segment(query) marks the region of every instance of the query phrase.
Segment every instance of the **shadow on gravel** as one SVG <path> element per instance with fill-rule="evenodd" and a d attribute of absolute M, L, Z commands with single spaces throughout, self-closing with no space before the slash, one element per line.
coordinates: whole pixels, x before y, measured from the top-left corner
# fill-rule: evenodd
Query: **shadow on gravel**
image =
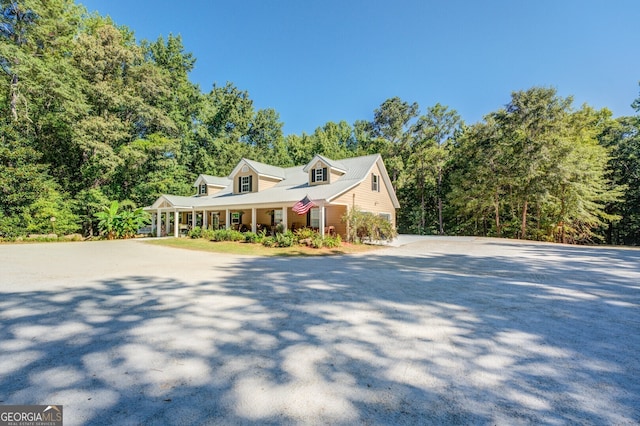
<path fill-rule="evenodd" d="M 640 252 L 529 246 L 525 249 L 537 253 L 533 259 L 417 254 L 410 256 L 376 255 L 323 258 L 276 258 L 242 259 L 222 278 L 212 261 L 211 280 L 196 282 L 160 279 L 153 276 L 126 276 L 60 292 L 3 293 L 0 302 L 0 404 L 44 403 L 65 404 L 65 424 L 275 424 L 279 423 L 380 424 L 568 424 L 619 424 L 640 422 L 640 308 Z"/>

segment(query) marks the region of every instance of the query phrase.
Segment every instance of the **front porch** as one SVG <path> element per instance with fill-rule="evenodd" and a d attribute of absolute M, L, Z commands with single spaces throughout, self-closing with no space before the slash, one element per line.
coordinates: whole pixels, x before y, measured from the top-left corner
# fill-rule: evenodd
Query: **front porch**
<path fill-rule="evenodd" d="M 346 224 L 342 223 L 342 218 L 347 210 L 347 206 L 341 205 L 324 205 L 312 208 L 306 215 L 297 215 L 290 206 L 272 206 L 244 208 L 237 206 L 224 209 L 203 207 L 199 208 L 176 207 L 167 205 L 161 205 L 154 209 L 146 209 L 151 215 L 151 234 L 157 236 L 172 236 L 176 237 L 185 236 L 195 225 L 204 229 L 233 229 L 243 232 L 250 231 L 256 233 L 263 231 L 270 235 L 274 235 L 278 227 L 294 231 L 303 228 L 311 228 L 319 231 L 322 235 L 337 234 L 345 237 L 347 232 Z"/>

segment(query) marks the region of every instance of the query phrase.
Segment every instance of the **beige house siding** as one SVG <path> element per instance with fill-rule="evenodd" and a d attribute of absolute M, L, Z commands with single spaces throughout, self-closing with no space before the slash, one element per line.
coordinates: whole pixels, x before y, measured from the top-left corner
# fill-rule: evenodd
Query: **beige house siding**
<path fill-rule="evenodd" d="M 257 191 L 260 191 L 268 189 L 273 187 L 281 181 L 280 179 L 271 178 L 269 177 L 262 176 L 258 178 L 258 184 Z"/>
<path fill-rule="evenodd" d="M 386 213 L 391 215 L 392 222 L 393 226 L 396 226 L 395 220 L 396 212 L 392 199 L 385 186 L 384 180 L 380 177 L 379 180 L 380 192 L 372 190 L 371 174 L 375 174 L 381 176 L 377 163 L 372 169 L 367 178 L 351 190 L 333 200 L 332 203 L 341 204 L 346 204 L 351 208 L 355 205 L 359 210 L 375 213 Z"/>
<path fill-rule="evenodd" d="M 347 206 L 330 206 L 326 208 L 326 220 L 327 226 L 334 226 L 336 234 L 340 234 L 342 238 L 346 238 L 347 231 L 346 228 L 346 224 L 342 222 L 342 218 L 347 211 Z"/>
<path fill-rule="evenodd" d="M 217 193 L 221 191 L 221 190 L 225 188 L 223 187 L 212 185 L 207 185 L 207 190 L 206 195 L 212 195 Z"/>
<path fill-rule="evenodd" d="M 251 170 L 247 172 L 240 172 L 236 174 L 233 178 L 233 190 L 234 194 L 239 194 L 240 192 L 239 182 L 239 178 L 245 176 L 252 176 L 252 192 L 257 192 L 258 182 L 258 177 L 257 173 L 256 173 Z"/>
<path fill-rule="evenodd" d="M 272 218 L 270 214 L 270 212 L 274 210 L 272 209 L 257 209 L 256 216 L 256 224 L 259 224 L 267 226 L 271 226 Z"/>
<path fill-rule="evenodd" d="M 287 221 L 289 228 L 299 229 L 307 226 L 307 215 L 299 215 L 289 208 L 287 210 Z"/>
<path fill-rule="evenodd" d="M 334 170 L 331 170 L 329 178 L 330 179 L 330 183 L 334 183 L 338 181 L 339 179 L 343 174 Z"/>

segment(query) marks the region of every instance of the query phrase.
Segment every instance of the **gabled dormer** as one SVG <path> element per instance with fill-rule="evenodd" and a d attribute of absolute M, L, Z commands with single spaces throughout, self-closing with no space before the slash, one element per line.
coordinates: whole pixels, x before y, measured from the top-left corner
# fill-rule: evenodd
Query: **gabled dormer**
<path fill-rule="evenodd" d="M 308 183 L 313 186 L 316 185 L 327 184 L 335 182 L 343 175 L 347 172 L 346 167 L 338 161 L 331 160 L 320 155 L 315 155 L 313 159 L 303 168 L 303 171 L 308 173 L 309 178 Z"/>
<path fill-rule="evenodd" d="M 196 196 L 205 196 L 212 195 L 220 191 L 228 186 L 231 182 L 229 178 L 225 177 L 220 177 L 201 174 L 196 180 L 193 185 L 196 189 Z"/>
<path fill-rule="evenodd" d="M 234 169 L 229 176 L 233 183 L 233 194 L 240 194 L 256 192 L 270 188 L 276 185 L 280 182 L 285 179 L 285 172 L 282 168 L 246 159 L 243 158 Z"/>

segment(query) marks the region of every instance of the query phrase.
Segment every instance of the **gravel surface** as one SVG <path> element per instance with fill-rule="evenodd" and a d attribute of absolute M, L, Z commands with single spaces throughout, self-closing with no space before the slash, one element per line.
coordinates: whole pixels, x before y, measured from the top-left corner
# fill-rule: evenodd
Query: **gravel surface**
<path fill-rule="evenodd" d="M 368 254 L 315 258 L 264 258 L 196 252 L 148 245 L 141 241 L 0 245 L 0 404 L 64 404 L 64 425 L 89 424 L 350 424 L 639 424 L 640 412 L 640 250 L 581 247 L 488 239 L 432 237 L 428 238 L 402 237 L 395 245 Z"/>

